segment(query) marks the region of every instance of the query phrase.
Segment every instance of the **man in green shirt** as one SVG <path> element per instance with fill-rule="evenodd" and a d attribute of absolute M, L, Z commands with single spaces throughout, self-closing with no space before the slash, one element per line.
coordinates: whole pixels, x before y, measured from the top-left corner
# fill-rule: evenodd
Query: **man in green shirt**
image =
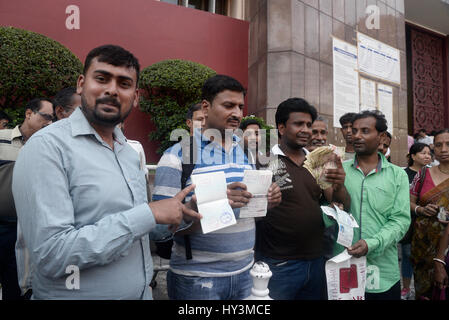
<path fill-rule="evenodd" d="M 354 148 L 356 155 L 353 161 L 345 161 L 343 165 L 346 175 L 345 186 L 351 197 L 350 212 L 354 217 L 361 228 L 354 228 L 354 238 L 352 246 L 348 248 L 348 253 L 356 257 L 367 256 L 367 267 L 366 300 L 400 300 L 400 274 L 398 261 L 397 244 L 405 234 L 410 224 L 410 213 L 409 184 L 407 176 L 404 170 L 388 162 L 384 156 L 378 152 L 378 146 L 387 129 L 387 123 L 383 114 L 377 111 L 365 111 L 356 115 L 352 121 L 352 134 Z M 341 252 L 344 248 L 336 244 L 336 251 Z"/>

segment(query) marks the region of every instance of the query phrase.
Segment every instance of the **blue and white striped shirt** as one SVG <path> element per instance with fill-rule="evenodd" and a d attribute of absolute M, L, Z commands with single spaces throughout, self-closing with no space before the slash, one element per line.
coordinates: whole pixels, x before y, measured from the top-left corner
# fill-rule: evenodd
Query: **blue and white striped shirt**
<path fill-rule="evenodd" d="M 192 260 L 185 260 L 184 236 L 175 236 L 170 263 L 170 269 L 175 273 L 189 276 L 212 277 L 228 276 L 241 273 L 249 269 L 253 265 L 255 237 L 255 225 L 254 218 L 239 219 L 239 209 L 233 209 L 237 220 L 237 224 L 206 234 L 198 231 L 190 235 L 192 254 Z M 196 135 L 196 151 L 197 157 L 192 174 L 200 174 L 220 171 L 224 171 L 227 184 L 243 181 L 244 170 L 256 169 L 249 162 L 239 143 L 240 139 L 234 135 L 232 147 L 227 153 L 223 147 L 216 142 L 212 142 L 203 136 Z M 166 151 L 160 160 L 156 172 L 155 183 L 153 195 L 153 201 L 169 198 L 177 194 L 181 189 L 182 163 L 182 145 L 178 143 Z M 191 185 L 190 176 L 185 185 Z M 190 200 L 192 194 L 188 194 L 186 201 Z"/>

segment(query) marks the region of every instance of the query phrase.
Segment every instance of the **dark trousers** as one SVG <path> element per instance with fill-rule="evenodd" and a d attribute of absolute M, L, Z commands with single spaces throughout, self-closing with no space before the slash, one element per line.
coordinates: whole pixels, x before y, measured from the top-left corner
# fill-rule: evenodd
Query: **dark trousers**
<path fill-rule="evenodd" d="M 15 246 L 17 235 L 17 223 L 11 223 L 7 224 L 0 224 L 0 282 L 2 285 L 2 300 L 22 300 L 20 288 L 18 282 L 16 259 L 15 252 Z"/>
<path fill-rule="evenodd" d="M 381 300 L 385 301 L 388 300 L 401 300 L 401 287 L 400 282 L 399 280 L 396 284 L 391 287 L 388 291 L 380 293 L 365 293 L 365 300 L 372 300 L 370 301 Z"/>

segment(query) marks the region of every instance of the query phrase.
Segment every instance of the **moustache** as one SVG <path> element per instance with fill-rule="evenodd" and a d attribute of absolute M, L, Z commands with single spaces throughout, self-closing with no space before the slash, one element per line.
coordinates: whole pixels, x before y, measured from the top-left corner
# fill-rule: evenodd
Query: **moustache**
<path fill-rule="evenodd" d="M 105 98 L 100 98 L 96 100 L 96 105 L 101 104 L 107 104 L 115 106 L 120 109 L 121 109 L 121 105 L 115 98 L 109 97 L 103 97 Z"/>
<path fill-rule="evenodd" d="M 240 119 L 236 117 L 230 117 L 229 119 L 228 117 L 228 121 L 236 121 L 240 123 Z"/>

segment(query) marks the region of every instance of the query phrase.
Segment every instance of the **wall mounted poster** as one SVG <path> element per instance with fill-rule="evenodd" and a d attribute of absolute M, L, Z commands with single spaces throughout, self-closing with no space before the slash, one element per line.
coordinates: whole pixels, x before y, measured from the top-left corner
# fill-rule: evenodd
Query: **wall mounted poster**
<path fill-rule="evenodd" d="M 344 114 L 349 112 L 359 113 L 359 82 L 357 68 L 357 48 L 350 44 L 334 37 L 333 40 L 333 86 L 334 116 L 333 127 L 340 127 L 339 118 Z"/>
<path fill-rule="evenodd" d="M 393 136 L 393 88 L 390 86 L 384 85 L 379 83 L 377 87 L 378 99 L 378 109 L 385 115 L 388 125 L 388 129 L 387 131 L 391 133 Z"/>
<path fill-rule="evenodd" d="M 379 41 L 358 32 L 357 34 L 358 40 L 358 67 L 359 71 L 371 76 L 396 84 L 400 85 L 400 51 Z"/>
<path fill-rule="evenodd" d="M 360 78 L 360 109 L 361 111 L 365 110 L 369 110 L 376 109 L 377 105 L 376 98 L 376 83 L 373 81 L 364 78 Z"/>

